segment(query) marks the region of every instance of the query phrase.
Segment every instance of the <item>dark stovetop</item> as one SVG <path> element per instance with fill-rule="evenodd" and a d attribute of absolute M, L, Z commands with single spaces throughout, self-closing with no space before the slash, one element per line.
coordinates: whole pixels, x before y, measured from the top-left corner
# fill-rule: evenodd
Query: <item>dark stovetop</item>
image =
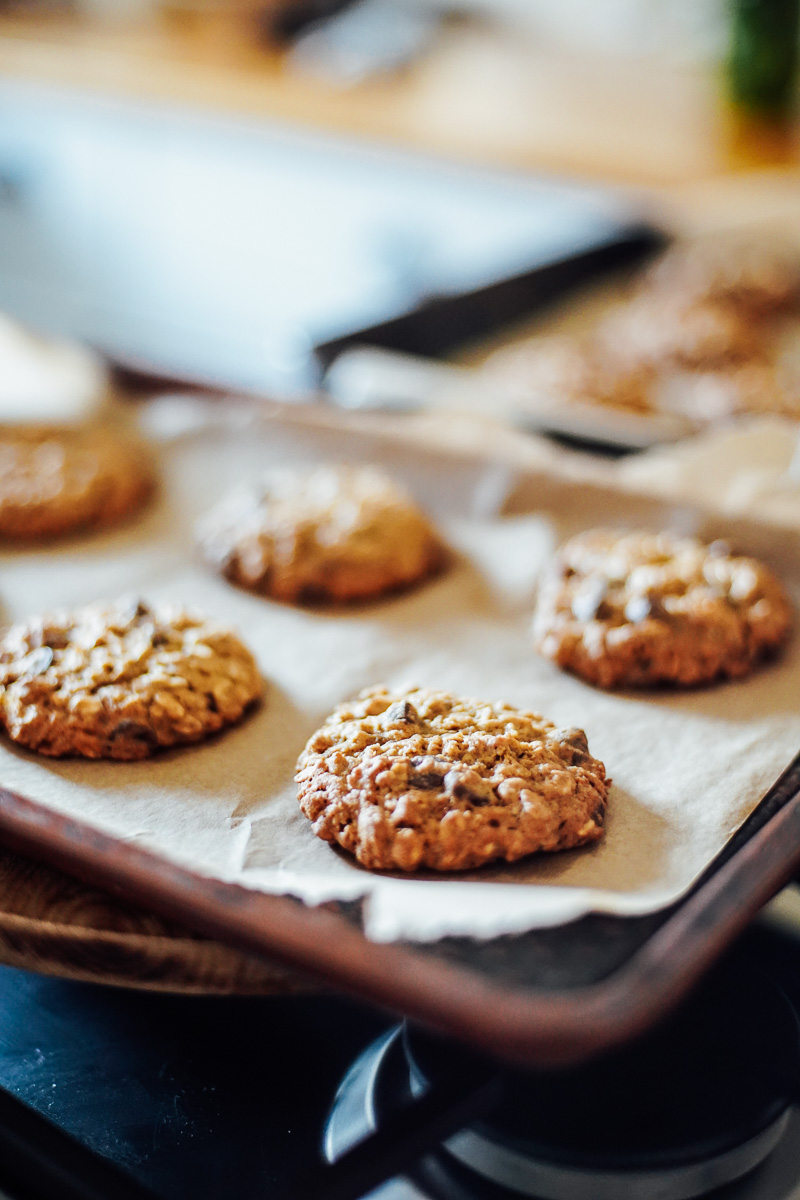
<path fill-rule="evenodd" d="M 139 993 L 36 976 L 0 967 L 0 1085 L 100 1155 L 110 1159 L 161 1197 L 245 1198 L 279 1193 L 290 1178 L 319 1156 L 322 1124 L 343 1073 L 365 1045 L 392 1022 L 385 1016 L 337 998 L 316 996 L 277 998 L 192 997 Z"/>
<path fill-rule="evenodd" d="M 338 1085 L 353 1059 L 393 1022 L 386 1015 L 341 998 L 309 995 L 275 998 L 210 998 L 137 993 L 42 977 L 0 967 L 0 1087 L 42 1115 L 163 1199 L 284 1196 L 292 1181 L 321 1159 L 321 1132 Z M 730 953 L 767 970 L 800 1010 L 800 943 L 786 933 L 754 926 Z M 8 1159 L 0 1136 L 0 1183 L 15 1198 L 29 1193 L 8 1182 Z"/>

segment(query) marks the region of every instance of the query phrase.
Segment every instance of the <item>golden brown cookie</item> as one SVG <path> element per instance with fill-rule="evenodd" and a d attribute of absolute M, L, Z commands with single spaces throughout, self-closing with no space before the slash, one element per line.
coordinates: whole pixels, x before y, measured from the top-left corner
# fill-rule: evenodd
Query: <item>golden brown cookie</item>
<path fill-rule="evenodd" d="M 795 307 L 800 297 L 800 260 L 794 248 L 769 238 L 745 237 L 731 234 L 677 242 L 660 257 L 645 277 L 644 286 L 663 295 L 671 295 L 684 304 L 710 302 L 727 304 L 746 317 L 758 318 Z"/>
<path fill-rule="evenodd" d="M 297 778 L 299 803 L 318 837 L 339 844 L 367 868 L 410 871 L 423 867 L 446 871 L 477 867 L 497 859 L 512 861 L 538 851 L 556 851 L 594 841 L 602 836 L 608 786 L 604 765 L 590 755 L 582 729 L 560 730 L 540 716 L 501 704 L 491 704 L 421 688 L 393 690 L 381 687 L 363 691 L 356 701 L 340 706 L 310 740 L 299 760 Z"/>
<path fill-rule="evenodd" d="M 665 379 L 660 394 L 665 404 L 702 422 L 712 422 L 749 414 L 770 414 L 800 420 L 800 372 L 789 368 L 779 361 L 752 361 L 732 365 L 724 369 L 678 373 Z"/>
<path fill-rule="evenodd" d="M 152 492 L 153 476 L 141 444 L 100 427 L 89 426 L 66 429 L 0 426 L 0 538 L 36 539 L 115 524 L 133 513 Z"/>
<path fill-rule="evenodd" d="M 137 599 L 124 598 L 114 603 L 90 605 L 72 612 L 53 612 L 14 625 L 0 642 L 0 718 L 10 737 L 17 743 L 50 757 L 77 755 L 90 758 L 143 759 L 163 747 L 196 742 L 237 721 L 261 693 L 261 678 L 253 657 L 232 632 L 174 606 L 150 607 Z"/>
<path fill-rule="evenodd" d="M 691 368 L 721 366 L 757 357 L 765 352 L 766 340 L 760 324 L 734 306 L 708 300 L 686 301 L 676 293 L 641 292 L 607 317 L 596 330 L 596 355 L 601 361 L 609 359 L 627 367 L 632 374 L 647 364 L 657 369 L 674 365 Z"/>
<path fill-rule="evenodd" d="M 444 549 L 428 521 L 403 490 L 374 467 L 322 467 L 306 470 L 280 470 L 229 495 L 198 524 L 198 546 L 205 560 L 232 582 L 256 592 L 290 602 L 317 601 L 345 602 L 374 596 L 411 585 L 442 566 Z"/>
<path fill-rule="evenodd" d="M 723 542 L 708 546 L 695 539 L 656 534 L 599 529 L 576 536 L 562 547 L 541 583 L 534 621 L 534 640 L 538 651 L 564 668 L 602 687 L 705 684 L 719 677 L 739 677 L 748 674 L 761 659 L 779 648 L 790 630 L 791 606 L 782 585 L 768 569 L 752 558 L 734 556 Z"/>
<path fill-rule="evenodd" d="M 645 361 L 635 364 L 627 357 L 613 353 L 610 347 L 595 339 L 552 336 L 531 338 L 496 351 L 486 361 L 484 369 L 491 377 L 510 387 L 523 403 L 526 396 L 534 400 L 600 405 L 641 413 L 652 412 L 655 406 L 654 388 L 655 372 L 651 364 Z"/>

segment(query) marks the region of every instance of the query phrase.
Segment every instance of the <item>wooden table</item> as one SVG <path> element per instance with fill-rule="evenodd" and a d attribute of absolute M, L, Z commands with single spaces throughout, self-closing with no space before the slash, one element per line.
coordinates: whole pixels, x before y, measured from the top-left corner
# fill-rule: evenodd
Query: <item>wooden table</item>
<path fill-rule="evenodd" d="M 112 23 L 101 25 L 64 18 L 0 18 L 0 73 L 12 77 L 283 120 L 294 123 L 417 146 L 441 154 L 524 169 L 547 170 L 666 191 L 737 175 L 767 165 L 797 183 L 800 166 L 800 124 L 783 131 L 745 128 L 724 109 L 715 72 L 707 67 L 678 66 L 649 58 L 620 60 L 556 51 L 517 31 L 465 21 L 446 26 L 426 57 L 401 74 L 342 89 L 291 69 L 283 52 L 256 38 L 244 18 L 209 18 L 180 23 L 157 19 L 136 27 Z"/>

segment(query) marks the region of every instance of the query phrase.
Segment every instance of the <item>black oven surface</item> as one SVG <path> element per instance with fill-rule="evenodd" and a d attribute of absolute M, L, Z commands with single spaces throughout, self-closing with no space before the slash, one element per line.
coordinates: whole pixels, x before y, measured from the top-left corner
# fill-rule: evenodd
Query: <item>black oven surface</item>
<path fill-rule="evenodd" d="M 39 976 L 8 968 L 0 968 L 0 1197 L 126 1197 L 125 1180 L 131 1183 L 130 1195 L 175 1200 L 180 1197 L 305 1200 L 363 1196 L 413 1196 L 458 1197 L 511 1197 L 513 1193 L 478 1180 L 466 1185 L 464 1168 L 451 1162 L 444 1174 L 430 1158 L 426 1168 L 414 1169 L 414 1146 L 423 1146 L 426 1131 L 409 1140 L 408 1179 L 381 1186 L 391 1155 L 377 1147 L 373 1163 L 356 1163 L 352 1178 L 330 1175 L 324 1160 L 325 1131 L 340 1085 L 357 1059 L 391 1033 L 393 1022 L 378 1011 L 327 994 L 258 998 L 175 996 L 121 990 Z M 21 1100 L 34 1123 L 28 1134 L 40 1153 L 58 1158 L 64 1147 L 36 1136 L 51 1124 L 92 1153 L 85 1161 L 71 1159 L 71 1187 L 54 1192 L 27 1186 L 18 1161 L 8 1158 L 9 1138 L 4 1104 Z M 800 1011 L 800 941 L 790 934 L 755 925 L 740 940 L 717 971 L 765 972 Z M 798 1127 L 791 1125 L 780 1149 L 752 1176 L 713 1193 L 720 1200 L 797 1200 L 800 1156 L 789 1151 Z M 119 1186 L 92 1171 L 98 1161 L 122 1172 Z M 776 1075 L 785 1079 L 787 1062 L 775 1064 Z"/>

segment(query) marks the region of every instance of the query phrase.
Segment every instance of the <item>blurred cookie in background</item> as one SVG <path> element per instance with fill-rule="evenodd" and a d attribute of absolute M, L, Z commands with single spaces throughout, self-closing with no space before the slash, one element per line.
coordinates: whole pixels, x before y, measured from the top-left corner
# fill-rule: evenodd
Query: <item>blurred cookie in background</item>
<path fill-rule="evenodd" d="M 134 514 L 153 492 L 154 478 L 150 457 L 144 445 L 128 433 L 97 425 L 62 427 L 0 425 L 0 538 L 36 540 L 114 525 Z"/>
<path fill-rule="evenodd" d="M 40 336 L 0 313 L 0 538 L 35 540 L 116 524 L 134 513 L 153 492 L 154 475 L 149 453 L 142 442 L 130 432 L 122 404 L 114 397 L 105 365 L 91 350 L 72 341 Z"/>
<path fill-rule="evenodd" d="M 699 423 L 711 425 L 745 415 L 773 415 L 800 421 L 800 369 L 788 359 L 778 357 L 772 361 L 749 360 L 729 365 L 723 369 L 672 373 L 661 378 L 657 391 L 658 406 L 661 411 L 683 415 Z"/>
<path fill-rule="evenodd" d="M 712 368 L 761 356 L 766 352 L 766 337 L 760 326 L 737 308 L 710 300 L 700 300 L 684 303 L 681 297 L 671 293 L 643 292 L 600 322 L 595 337 L 598 356 L 614 359 L 633 373 L 648 365 L 658 369 L 674 365 L 692 368 Z"/>
<path fill-rule="evenodd" d="M 583 406 L 682 421 L 685 433 L 744 414 L 768 413 L 800 420 L 800 258 L 794 250 L 765 240 L 719 237 L 677 244 L 662 255 L 625 298 L 606 303 L 579 332 L 533 335 L 495 350 L 483 363 L 483 377 L 511 394 L 522 410 L 546 405 Z"/>
<path fill-rule="evenodd" d="M 445 560 L 445 548 L 428 520 L 405 491 L 381 471 L 372 467 L 323 466 L 314 468 L 277 470 L 230 493 L 197 524 L 197 540 L 200 553 L 208 564 L 238 586 L 287 602 L 345 602 L 366 599 L 413 585 L 440 568 Z"/>
<path fill-rule="evenodd" d="M 591 337 L 577 338 L 554 335 L 549 337 L 534 337 L 499 349 L 487 358 L 484 369 L 488 376 L 522 396 L 562 401 L 568 404 L 583 403 L 603 405 L 639 413 L 654 412 L 656 407 L 654 388 L 656 374 L 653 365 L 643 362 L 634 368 L 626 358 L 616 355 Z"/>
<path fill-rule="evenodd" d="M 800 253 L 796 247 L 768 236 L 726 234 L 674 243 L 653 265 L 643 278 L 643 287 L 649 291 L 671 296 L 686 305 L 709 302 L 726 305 L 747 317 L 765 317 L 797 308 L 800 301 Z"/>

